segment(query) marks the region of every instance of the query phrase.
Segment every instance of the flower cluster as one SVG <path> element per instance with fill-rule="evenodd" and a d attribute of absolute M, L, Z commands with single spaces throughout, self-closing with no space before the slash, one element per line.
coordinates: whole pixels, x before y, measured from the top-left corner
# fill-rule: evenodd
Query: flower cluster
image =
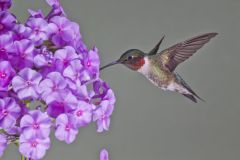
<path fill-rule="evenodd" d="M 44 15 L 41 10 L 35 11 L 29 9 L 29 17 L 25 23 L 20 23 L 15 15 L 8 11 L 12 4 L 12 0 L 0 0 L 0 155 L 1 157 L 9 143 L 19 143 L 19 152 L 25 157 L 31 159 L 42 159 L 47 151 L 50 147 L 50 132 L 54 130 L 56 138 L 69 144 L 75 140 L 79 129 L 93 122 L 96 122 L 98 132 L 102 132 L 109 129 L 110 121 L 110 117 L 113 111 L 115 102 L 115 96 L 108 84 L 99 78 L 99 67 L 100 63 L 97 48 L 88 49 L 84 43 L 80 33 L 78 24 L 68 19 L 63 9 L 58 0 L 45 0 L 52 8 L 48 15 Z M 106 153 L 104 152 L 102 156 L 107 157 Z"/>

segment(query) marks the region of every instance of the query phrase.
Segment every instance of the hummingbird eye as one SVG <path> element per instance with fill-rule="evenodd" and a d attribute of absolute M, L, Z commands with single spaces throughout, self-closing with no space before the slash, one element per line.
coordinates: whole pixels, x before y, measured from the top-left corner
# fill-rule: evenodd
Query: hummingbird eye
<path fill-rule="evenodd" d="M 128 60 L 132 60 L 134 57 L 133 56 L 129 56 L 128 59 Z"/>

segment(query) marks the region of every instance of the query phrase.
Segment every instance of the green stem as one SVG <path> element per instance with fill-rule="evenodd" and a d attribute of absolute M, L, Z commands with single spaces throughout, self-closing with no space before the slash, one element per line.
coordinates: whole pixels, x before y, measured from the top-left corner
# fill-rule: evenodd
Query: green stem
<path fill-rule="evenodd" d="M 21 156 L 21 160 L 28 160 L 28 158 L 27 158 L 22 155 Z"/>

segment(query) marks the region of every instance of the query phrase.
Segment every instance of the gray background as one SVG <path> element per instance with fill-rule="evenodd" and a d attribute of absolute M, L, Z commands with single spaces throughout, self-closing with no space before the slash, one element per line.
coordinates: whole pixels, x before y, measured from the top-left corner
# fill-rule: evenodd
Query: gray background
<path fill-rule="evenodd" d="M 51 148 L 44 159 L 79 160 L 97 160 L 100 148 L 105 147 L 109 150 L 111 160 L 227 160 L 240 160 L 240 107 L 239 102 L 240 78 L 239 74 L 240 46 L 239 42 L 240 16 L 240 0 L 234 0 L 107 0 L 62 0 L 62 4 L 69 18 L 79 23 L 85 41 L 89 47 L 95 45 L 99 48 L 102 65 L 107 63 L 119 57 L 121 53 L 130 48 L 138 48 L 148 52 L 165 33 L 166 37 L 161 49 L 168 47 L 178 42 L 205 32 L 216 32 L 220 34 L 189 60 L 179 66 L 177 70 L 189 84 L 206 102 L 195 104 L 178 94 L 170 92 L 165 92 L 155 87 L 142 76 L 119 65 L 103 71 L 101 77 L 109 83 L 116 93 L 117 101 L 116 108 L 113 114 L 110 131 L 102 134 L 96 133 L 94 124 L 82 129 L 78 136 L 77 141 L 70 145 L 54 140 Z M 26 8 L 44 8 L 44 12 L 49 9 L 43 0 L 16 0 L 12 10 L 23 21 L 27 16 Z M 17 147 L 10 146 L 7 150 L 3 159 L 18 159 Z"/>

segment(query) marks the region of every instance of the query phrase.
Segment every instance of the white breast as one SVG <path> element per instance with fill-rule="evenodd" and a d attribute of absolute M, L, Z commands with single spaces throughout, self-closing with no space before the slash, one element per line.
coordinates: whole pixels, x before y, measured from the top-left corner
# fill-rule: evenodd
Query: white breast
<path fill-rule="evenodd" d="M 144 57 L 144 61 L 145 61 L 144 65 L 139 69 L 137 70 L 138 72 L 143 74 L 146 75 L 148 74 L 149 70 L 149 65 L 150 67 L 149 63 L 150 63 L 148 58 L 146 57 Z"/>

